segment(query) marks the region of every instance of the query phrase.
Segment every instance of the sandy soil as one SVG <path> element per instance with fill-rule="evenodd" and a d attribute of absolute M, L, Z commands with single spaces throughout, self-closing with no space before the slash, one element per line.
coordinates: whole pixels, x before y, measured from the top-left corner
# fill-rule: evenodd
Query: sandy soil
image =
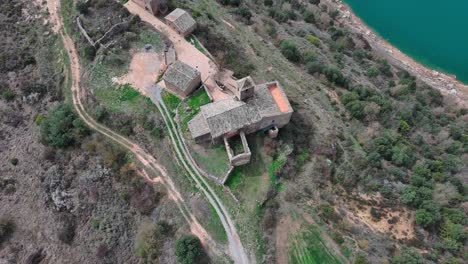
<path fill-rule="evenodd" d="M 141 93 L 146 96 L 148 95 L 148 88 L 152 85 L 157 81 L 158 77 L 163 71 L 165 67 L 161 54 L 154 52 L 143 52 L 134 52 L 129 68 L 129 72 L 125 75 L 117 79 L 116 82 L 120 84 L 131 84 L 135 88 Z"/>
<path fill-rule="evenodd" d="M 349 208 L 341 208 L 348 213 L 347 214 L 346 218 L 352 223 L 365 225 L 372 230 L 382 233 L 390 233 L 393 238 L 398 239 L 409 239 L 414 238 L 414 214 L 406 209 L 391 209 L 385 208 L 381 213 L 381 217 L 379 221 L 375 221 L 372 217 L 370 211 L 372 206 L 366 205 L 362 202 L 355 201 L 351 203 Z M 360 197 L 364 200 L 371 202 L 379 202 L 381 198 L 361 194 Z M 395 223 L 388 223 L 393 221 Z"/>
<path fill-rule="evenodd" d="M 433 87 L 441 91 L 443 95 L 453 97 L 456 104 L 466 107 L 468 106 L 468 85 L 463 84 L 453 76 L 430 69 L 422 65 L 411 58 L 374 33 L 361 19 L 354 14 L 349 6 L 337 0 L 325 0 L 330 4 L 336 7 L 341 12 L 341 16 L 338 19 L 339 22 L 348 26 L 354 31 L 363 35 L 363 36 L 375 50 L 390 61 L 398 65 Z"/>

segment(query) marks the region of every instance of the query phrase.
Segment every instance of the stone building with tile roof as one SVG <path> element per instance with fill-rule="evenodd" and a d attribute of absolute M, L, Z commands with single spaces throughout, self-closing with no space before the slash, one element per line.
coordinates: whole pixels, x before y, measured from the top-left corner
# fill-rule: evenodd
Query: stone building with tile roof
<path fill-rule="evenodd" d="M 252 133 L 261 130 L 277 129 L 282 127 L 289 123 L 293 110 L 286 95 L 277 81 L 273 82 L 256 85 L 249 76 L 246 80 L 242 79 L 238 81 L 238 89 L 241 90 L 245 88 L 245 82 L 251 82 L 253 89 L 250 95 L 246 96 L 235 97 L 211 103 L 200 107 L 200 111 L 188 124 L 189 131 L 196 142 L 210 141 L 215 142 L 220 142 L 225 138 L 229 138 L 240 134 L 241 131 L 246 134 Z"/>
<path fill-rule="evenodd" d="M 200 86 L 201 80 L 201 74 L 199 71 L 180 61 L 174 61 L 168 68 L 165 73 L 163 77 L 164 82 L 167 90 L 172 93 L 182 98 L 184 98 L 194 91 L 198 87 Z"/>
<path fill-rule="evenodd" d="M 196 27 L 196 23 L 189 13 L 182 9 L 178 8 L 177 8 L 165 17 L 166 24 L 172 28 L 176 31 L 181 35 L 185 37 L 192 33 L 194 31 Z"/>

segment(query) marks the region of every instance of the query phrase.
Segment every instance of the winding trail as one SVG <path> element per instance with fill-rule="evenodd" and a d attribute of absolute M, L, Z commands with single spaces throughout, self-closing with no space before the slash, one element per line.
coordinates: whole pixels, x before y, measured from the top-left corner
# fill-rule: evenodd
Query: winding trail
<path fill-rule="evenodd" d="M 71 89 L 73 105 L 78 115 L 89 127 L 115 142 L 134 154 L 137 160 L 143 165 L 143 169 L 142 173 L 145 179 L 153 183 L 161 183 L 168 189 L 169 197 L 173 199 L 185 219 L 189 224 L 192 232 L 200 238 L 202 242 L 208 245 L 214 250 L 218 250 L 219 246 L 202 226 L 190 211 L 183 198 L 165 169 L 152 155 L 148 153 L 135 143 L 115 132 L 93 119 L 86 110 L 82 101 L 86 95 L 85 91 L 80 84 L 82 71 L 77 50 L 73 41 L 64 28 L 62 19 L 59 14 L 60 0 L 47 0 L 51 20 L 54 24 L 54 31 L 60 35 L 70 60 L 70 65 L 72 81 Z M 200 175 L 196 175 L 186 160 L 190 160 L 192 158 L 185 153 L 183 155 L 178 146 L 172 131 L 169 129 L 172 142 L 177 155 L 190 176 L 196 183 L 198 187 L 205 195 L 207 199 L 216 211 L 222 223 L 228 237 L 229 245 L 229 252 L 232 259 L 237 263 L 249 263 L 247 256 L 238 235 L 233 222 L 226 209 L 220 199 L 205 180 Z M 172 119 L 166 120 L 164 113 L 168 111 L 165 106 L 157 104 L 158 109 L 160 110 L 166 122 L 172 123 Z M 159 177 L 151 179 L 148 172 L 159 175 Z M 180 135 L 175 133 L 179 139 Z"/>

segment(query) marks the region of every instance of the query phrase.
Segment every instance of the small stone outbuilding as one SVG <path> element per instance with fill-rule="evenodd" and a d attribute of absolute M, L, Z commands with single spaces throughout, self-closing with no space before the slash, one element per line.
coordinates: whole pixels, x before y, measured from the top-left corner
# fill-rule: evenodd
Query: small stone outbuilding
<path fill-rule="evenodd" d="M 186 97 L 191 93 L 198 87 L 200 86 L 201 80 L 201 74 L 199 71 L 180 61 L 176 61 L 170 65 L 166 71 L 163 77 L 164 82 L 167 90 L 172 93 L 182 98 Z"/>
<path fill-rule="evenodd" d="M 181 35 L 185 37 L 189 35 L 195 30 L 196 26 L 196 21 L 192 18 L 190 14 L 184 10 L 179 8 L 176 8 L 176 9 L 166 16 L 165 19 L 167 25 L 172 28 L 176 31 Z"/>

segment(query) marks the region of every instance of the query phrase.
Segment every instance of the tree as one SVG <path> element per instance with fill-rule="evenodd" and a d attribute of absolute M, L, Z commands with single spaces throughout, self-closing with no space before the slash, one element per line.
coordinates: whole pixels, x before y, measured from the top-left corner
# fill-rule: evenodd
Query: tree
<path fill-rule="evenodd" d="M 433 225 L 435 222 L 434 216 L 428 210 L 424 209 L 419 209 L 417 210 L 416 211 L 416 223 L 421 226 L 423 227 L 427 227 Z"/>
<path fill-rule="evenodd" d="M 89 131 L 82 121 L 74 113 L 70 105 L 66 104 L 60 104 L 51 110 L 48 116 L 41 123 L 41 137 L 43 142 L 48 145 L 61 148 L 67 147 L 73 145 L 80 139 L 87 135 Z"/>
<path fill-rule="evenodd" d="M 184 264 L 193 264 L 200 263 L 204 255 L 205 255 L 200 241 L 196 236 L 192 235 L 185 235 L 176 241 L 176 247 L 175 254 L 179 263 Z"/>
<path fill-rule="evenodd" d="M 289 60 L 293 62 L 299 62 L 301 57 L 301 55 L 295 44 L 289 41 L 285 40 L 283 40 L 280 45 L 280 48 L 283 55 Z"/>
<path fill-rule="evenodd" d="M 411 129 L 411 128 L 408 123 L 404 120 L 400 120 L 399 125 L 399 129 L 400 133 L 405 134 L 407 134 Z"/>
<path fill-rule="evenodd" d="M 432 200 L 432 190 L 426 187 L 422 187 L 418 188 L 414 186 L 408 186 L 410 187 L 406 187 L 401 191 L 401 195 L 400 198 L 402 202 L 403 203 L 409 206 L 411 206 L 417 208 L 424 202 L 422 201 L 431 200 Z"/>

